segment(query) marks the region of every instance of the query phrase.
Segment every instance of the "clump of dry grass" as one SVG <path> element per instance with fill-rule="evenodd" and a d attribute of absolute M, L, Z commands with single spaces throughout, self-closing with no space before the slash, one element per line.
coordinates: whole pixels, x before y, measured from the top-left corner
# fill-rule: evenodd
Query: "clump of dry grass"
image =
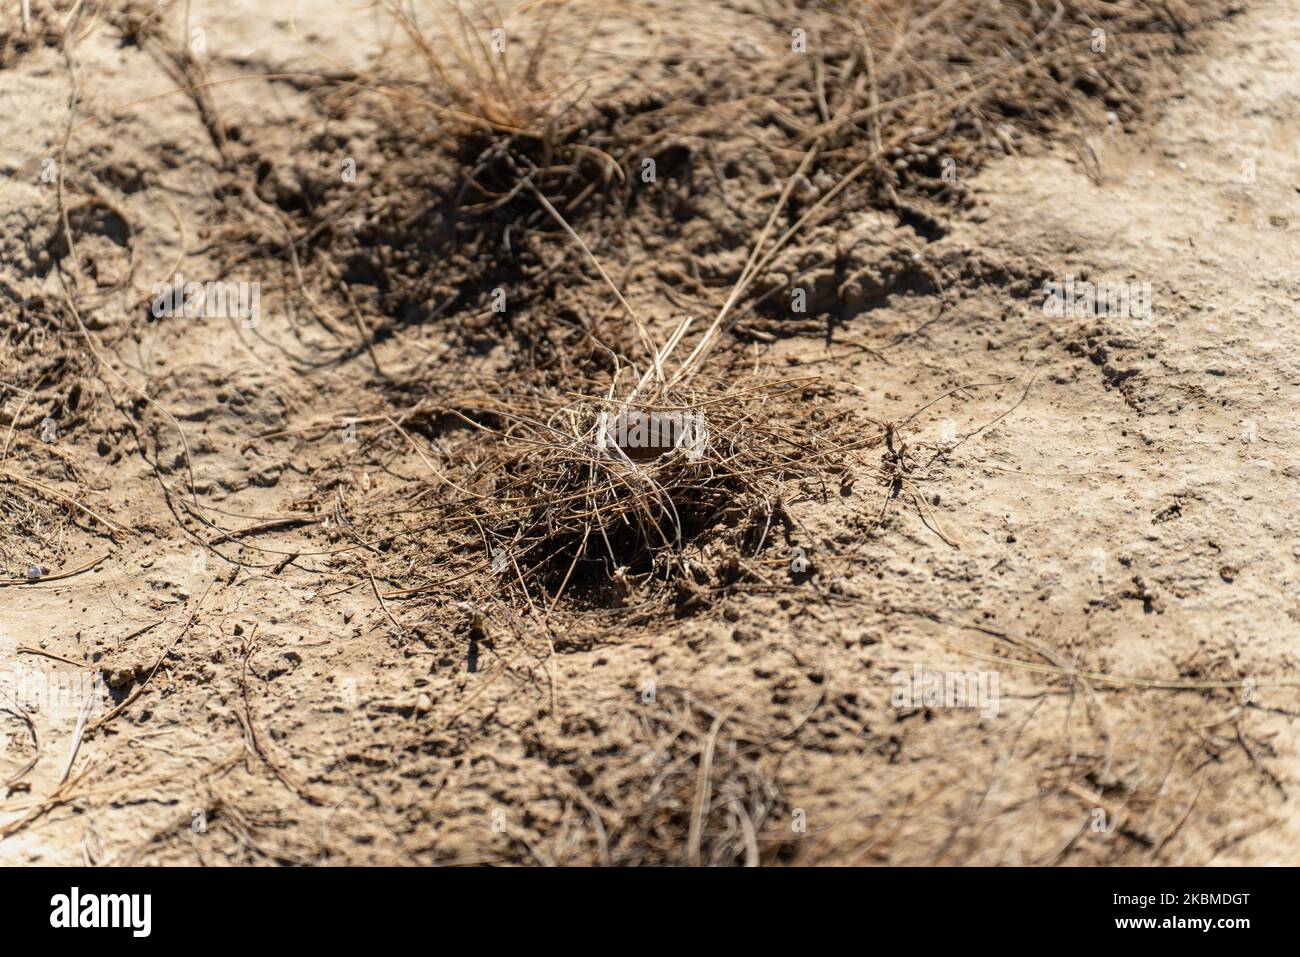
<path fill-rule="evenodd" d="M 518 164 L 526 164 L 529 178 L 560 194 L 589 182 L 586 170 L 595 169 L 603 183 L 623 175 L 621 163 L 595 143 L 585 128 L 592 109 L 587 97 L 591 76 L 580 69 L 604 12 L 592 9 L 582 37 L 564 37 L 568 50 L 563 58 L 552 41 L 556 18 L 569 6 L 568 0 L 519 4 L 507 16 L 495 2 L 467 3 L 457 0 L 431 0 L 418 4 L 385 0 L 384 7 L 409 43 L 390 50 L 388 62 L 397 61 L 374 86 L 395 105 L 397 122 L 408 131 L 426 129 L 432 124 L 466 157 L 465 182 L 478 202 L 466 210 L 489 212 L 511 203 L 520 193 Z M 410 63 L 424 67 L 424 82 L 412 82 Z"/>
<path fill-rule="evenodd" d="M 521 14 L 540 7 L 541 13 L 535 30 L 527 32 L 528 47 L 495 1 L 482 6 L 444 0 L 415 4 L 385 0 L 384 8 L 400 28 L 427 71 L 424 102 L 438 118 L 466 128 L 536 138 L 544 138 L 573 103 L 574 82 L 567 78 L 572 66 L 552 79 L 545 66 L 553 21 L 564 3 L 524 4 L 514 13 Z M 584 50 L 580 48 L 573 60 L 580 60 Z"/>
<path fill-rule="evenodd" d="M 684 580 L 701 584 L 713 578 L 762 580 L 763 571 L 743 565 L 777 537 L 771 529 L 784 482 L 843 466 L 846 455 L 872 441 L 854 434 L 846 417 L 825 416 L 816 428 L 808 428 L 809 412 L 800 398 L 811 379 L 739 384 L 727 390 L 666 390 L 651 398 L 617 397 L 613 384 L 605 396 L 591 397 L 542 391 L 466 396 L 452 406 L 428 411 L 468 425 L 464 454 L 455 449 L 430 469 L 435 477 L 427 495 L 439 499 L 437 528 L 459 530 L 445 555 L 430 555 L 436 566 L 464 565 L 466 547 L 478 558 L 468 566 L 506 591 L 554 602 L 573 589 L 603 605 L 626 604 L 650 582 Z M 736 551 L 727 570 L 693 568 L 686 550 L 697 534 L 709 528 L 729 528 Z M 691 421 L 687 440 L 620 446 L 614 425 L 624 423 Z"/>
<path fill-rule="evenodd" d="M 613 604 L 624 604 L 636 586 L 629 576 L 687 583 L 694 577 L 684 547 L 697 532 L 722 520 L 739 525 L 743 516 L 764 518 L 756 540 L 740 542 L 721 578 L 736 580 L 741 559 L 754 556 L 767 541 L 783 481 L 845 467 L 844 455 L 883 441 L 883 429 L 854 432 L 841 414 L 812 429 L 809 415 L 788 400 L 811 381 L 741 382 L 714 392 L 696 385 L 739 300 L 764 266 L 797 231 L 803 219 L 772 242 L 777 220 L 796 182 L 816 154 L 811 150 L 787 183 L 755 241 L 744 271 L 707 329 L 673 371 L 671 362 L 693 323 L 688 315 L 660 345 L 592 251 L 535 184 L 527 183 L 541 205 L 591 263 L 627 315 L 635 335 L 628 348 L 643 371 L 623 379 L 626 357 L 614 354 L 615 370 L 605 390 L 578 395 L 535 387 L 439 409 L 494 437 L 470 472 L 453 478 L 425 459 L 437 481 L 437 495 L 451 502 L 440 523 L 478 531 L 487 568 L 531 599 L 534 594 L 556 603 L 575 579 L 588 585 L 588 594 L 615 589 Z M 664 418 L 677 425 L 666 434 L 627 436 L 627 422 L 656 423 Z M 765 513 L 744 504 L 765 502 Z"/>

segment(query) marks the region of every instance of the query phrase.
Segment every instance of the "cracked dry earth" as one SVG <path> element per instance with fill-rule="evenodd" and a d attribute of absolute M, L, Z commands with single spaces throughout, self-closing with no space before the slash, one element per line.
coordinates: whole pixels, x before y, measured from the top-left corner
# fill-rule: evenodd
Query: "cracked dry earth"
<path fill-rule="evenodd" d="M 82 526 L 69 529 L 59 568 L 108 556 L 89 573 L 0 591 L 0 629 L 9 661 L 102 673 L 123 712 L 83 737 L 61 790 L 78 714 L 49 708 L 34 715 L 38 752 L 20 725 L 6 725 L 5 776 L 36 756 L 33 769 L 0 800 L 0 861 L 7 863 L 598 863 L 596 832 L 622 826 L 600 794 L 615 759 L 673 746 L 619 715 L 652 679 L 666 708 L 688 697 L 726 715 L 763 747 L 751 764 L 718 760 L 719 774 L 761 773 L 776 797 L 763 836 L 775 861 L 846 864 L 1299 864 L 1300 521 L 1297 517 L 1300 363 L 1300 9 L 1265 1 L 1212 27 L 1141 122 L 1106 122 L 992 162 L 970 182 L 978 202 L 927 239 L 883 215 L 861 213 L 801 239 L 791 261 L 825 243 L 868 251 L 922 246 L 945 291 L 897 291 L 820 334 L 780 338 L 760 348 L 765 363 L 822 376 L 841 402 L 897 424 L 930 509 L 896 498 L 877 529 L 884 488 L 864 473 L 827 501 L 791 502 L 819 589 L 734 596 L 705 614 L 644 622 L 589 642 L 500 648 L 473 672 L 436 642 L 410 641 L 406 607 L 328 576 L 328 544 L 288 525 L 260 534 L 248 569 L 206 558 L 179 532 L 150 462 L 111 418 L 58 444 L 89 480 L 92 507 L 132 532 L 114 543 Z M 346 417 L 370 360 L 296 377 L 275 351 L 298 346 L 272 321 L 252 335 L 235 322 L 156 323 L 113 363 L 149 375 L 152 395 L 190 436 L 196 486 L 235 528 L 301 512 L 311 462 L 247 447 L 247 436 Z M 144 276 L 165 276 L 183 244 L 177 223 L 203 221 L 209 157 L 189 100 L 169 98 L 121 115 L 119 131 L 85 131 L 105 183 L 131 214 Z M 31 52 L 10 94 L 24 109 L 4 115 L 7 169 L 62 128 L 68 81 L 58 49 Z M 287 4 L 268 2 L 266 33 L 248 32 L 248 4 L 233 4 L 207 21 L 226 61 L 274 73 L 316 68 L 288 27 Z M 78 47 L 84 100 L 99 107 L 165 91 L 171 81 L 155 62 L 97 32 Z M 1040 284 L 1067 276 L 1152 283 L 1152 322 L 1046 317 Z M 894 673 L 996 670 L 998 712 L 891 704 Z M 230 121 L 289 130 L 311 105 L 291 84 L 215 92 Z M 319 13 L 310 38 L 337 57 L 374 38 L 343 13 Z M 420 464 L 413 455 L 376 474 L 358 468 L 350 495 L 394 495 Z M 416 326 L 375 345 L 379 364 L 391 365 L 438 336 Z M 50 200 L 21 183 L 0 196 L 5 223 Z M 104 229 L 81 252 L 109 269 L 119 248 Z M 191 235 L 184 272 L 203 275 L 205 248 Z M 106 301 L 88 322 L 109 326 L 127 306 Z M 43 280 L 6 265 L 9 286 Z"/>

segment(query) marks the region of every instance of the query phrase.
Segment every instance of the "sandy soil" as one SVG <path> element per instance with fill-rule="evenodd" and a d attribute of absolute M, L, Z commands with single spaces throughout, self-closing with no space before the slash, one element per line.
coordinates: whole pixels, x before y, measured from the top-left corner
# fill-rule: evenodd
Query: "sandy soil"
<path fill-rule="evenodd" d="M 826 495 L 792 494 L 777 570 L 801 547 L 813 573 L 782 590 L 736 590 L 703 611 L 603 624 L 600 615 L 516 623 L 469 645 L 453 595 L 406 603 L 394 594 L 423 580 L 400 541 L 344 567 L 338 550 L 350 503 L 404 498 L 425 473 L 420 455 L 398 442 L 377 460 L 363 442 L 385 373 L 421 364 L 484 380 L 505 362 L 501 349 L 466 349 L 434 321 L 407 321 L 349 353 L 292 309 L 287 263 L 229 274 L 265 282 L 257 327 L 224 318 L 138 322 L 155 280 L 222 276 L 242 227 L 214 197 L 238 192 L 192 97 L 160 96 L 178 84 L 164 61 L 101 22 L 75 45 L 81 116 L 109 118 L 78 129 L 65 174 L 79 197 L 99 197 L 75 213 L 83 320 L 121 375 L 53 371 L 13 431 L 4 467 L 67 491 L 125 531 L 111 538 L 85 513 L 5 554 L 9 577 L 34 564 L 71 577 L 0 587 L 0 654 L 12 675 L 102 676 L 109 691 L 86 727 L 65 700 L 5 716 L 1 774 L 21 774 L 0 802 L 0 861 L 8 863 L 626 863 L 654 861 L 935 864 L 1299 864 L 1296 637 L 1300 634 L 1300 519 L 1296 519 L 1300 293 L 1300 9 L 1264 0 L 1209 29 L 1135 114 L 1082 116 L 1073 134 L 1019 141 L 967 180 L 974 202 L 921 229 L 858 204 L 801 237 L 773 266 L 840 302 L 800 318 L 757 312 L 741 354 L 756 366 L 821 377 L 826 402 L 894 423 L 924 507 L 863 470 Z M 61 296 L 55 186 L 21 164 L 63 139 L 70 71 L 58 43 L 16 55 L 3 68 L 1 312 Z M 310 84 L 281 78 L 212 87 L 213 110 L 273 162 L 261 197 L 288 223 L 310 176 L 333 176 L 348 142 L 363 192 L 381 155 L 361 151 L 375 120 L 326 109 Z M 320 2 L 307 14 L 280 0 L 199 8 L 208 74 L 313 72 L 358 63 L 392 31 L 376 12 Z M 749 235 L 720 244 L 728 209 L 719 201 L 670 237 L 638 236 L 621 282 L 662 331 L 681 310 L 663 295 L 721 298 L 677 279 L 737 273 Z M 1041 284 L 1068 276 L 1151 283 L 1151 321 L 1047 316 Z M 758 6 L 671 11 L 700 60 L 772 42 Z M 896 701 L 897 673 L 995 674 L 997 710 Z M 254 529 L 220 557 L 199 546 L 184 506 L 191 467 L 195 493 L 224 528 Z M 895 279 L 845 305 L 843 273 L 903 262 Z M 727 178 L 735 204 L 764 210 L 781 185 Z M 559 290 L 538 308 L 589 307 L 601 287 Z M 442 265 L 408 263 L 436 297 Z M 625 22 L 606 38 L 610 51 L 638 48 Z M 702 177 L 714 163 L 701 148 L 687 151 Z M 293 441 L 253 441 L 275 430 Z"/>

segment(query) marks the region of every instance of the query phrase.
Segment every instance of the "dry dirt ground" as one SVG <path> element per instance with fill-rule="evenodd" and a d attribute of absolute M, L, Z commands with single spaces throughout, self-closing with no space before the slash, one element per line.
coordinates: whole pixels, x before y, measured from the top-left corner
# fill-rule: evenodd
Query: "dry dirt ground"
<path fill-rule="evenodd" d="M 773 267 L 834 291 L 847 264 L 923 263 L 850 307 L 816 305 L 805 317 L 756 313 L 732 357 L 782 376 L 818 375 L 817 398 L 895 424 L 907 492 L 867 468 L 837 477 L 826 494 L 786 492 L 781 539 L 762 556 L 777 588 L 731 588 L 701 610 L 605 618 L 596 610 L 530 616 L 498 609 L 482 625 L 454 594 L 397 595 L 437 578 L 398 539 L 344 553 L 355 503 L 407 501 L 441 448 L 428 434 L 374 446 L 380 390 L 409 370 L 442 369 L 488 385 L 509 357 L 420 315 L 346 349 L 292 310 L 292 264 L 234 269 L 229 278 L 264 280 L 262 317 L 137 320 L 155 280 L 223 276 L 223 245 L 242 240 L 213 197 L 231 194 L 211 123 L 161 60 L 102 17 L 66 52 L 59 41 L 7 53 L 0 72 L 1 322 L 74 282 L 86 334 L 65 314 L 61 340 L 103 349 L 36 381 L 9 355 L 4 487 L 33 501 L 32 523 L 5 536 L 0 638 L 6 681 L 28 683 L 2 716 L 0 860 L 8 864 L 641 863 L 1299 864 L 1300 543 L 1297 391 L 1300 387 L 1300 8 L 1265 0 L 1210 26 L 1136 111 L 1099 107 L 1050 139 L 1018 138 L 977 172 L 955 171 L 974 199 L 921 226 L 859 204 L 799 238 Z M 391 31 L 377 11 L 335 3 L 193 3 L 208 76 L 321 72 L 363 62 Z M 213 86 L 207 95 L 233 145 L 260 143 L 278 223 L 299 212 L 302 171 L 335 176 L 344 144 L 365 144 L 376 121 L 325 109 L 311 84 L 284 77 Z M 619 282 L 662 334 L 686 308 L 715 309 L 727 289 L 688 276 L 734 276 L 753 236 L 716 201 L 707 220 L 682 216 L 670 238 L 638 237 L 643 257 L 616 261 Z M 688 43 L 680 59 L 759 55 L 775 41 L 761 5 L 675 6 L 647 6 Z M 1151 283 L 1151 321 L 1045 315 L 1041 284 L 1068 276 Z M 898 672 L 996 679 L 995 708 L 898 701 Z M 79 120 L 64 170 L 77 249 L 60 237 L 56 190 L 28 161 L 57 152 L 67 130 L 70 75 L 79 86 Z M 789 168 L 766 184 L 720 176 L 735 202 L 766 211 Z M 595 277 L 583 291 L 559 287 L 537 308 L 584 310 L 604 291 Z M 689 143 L 676 162 L 707 178 L 729 159 Z M 601 40 L 611 59 L 647 44 L 626 25 Z M 438 294 L 443 262 L 394 263 Z M 227 529 L 252 530 L 233 542 L 194 522 L 187 498 Z M 104 705 L 83 715 L 78 680 L 103 679 Z M 361 191 L 384 160 L 351 145 Z M 166 29 L 183 36 L 185 10 L 169 9 Z M 800 553 L 810 571 L 784 574 Z M 32 564 L 49 575 L 22 585 Z"/>

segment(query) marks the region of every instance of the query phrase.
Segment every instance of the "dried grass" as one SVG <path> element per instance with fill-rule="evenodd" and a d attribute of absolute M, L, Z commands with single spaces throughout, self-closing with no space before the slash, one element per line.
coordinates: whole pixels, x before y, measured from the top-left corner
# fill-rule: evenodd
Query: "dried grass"
<path fill-rule="evenodd" d="M 769 741 L 758 740 L 744 730 L 729 713 L 718 711 L 680 689 L 660 689 L 655 702 L 618 709 L 606 717 L 627 743 L 617 754 L 589 761 L 582 770 L 591 783 L 576 793 L 596 827 L 578 832 L 589 837 L 578 851 L 580 862 L 619 866 L 656 866 L 686 864 L 694 866 L 754 866 L 770 863 L 791 849 L 794 819 L 775 779 L 779 757 Z"/>
<path fill-rule="evenodd" d="M 568 69 L 558 73 L 558 79 L 549 80 L 545 64 L 549 54 L 548 43 L 554 18 L 565 3 L 524 4 L 508 18 L 497 3 L 472 4 L 443 0 L 414 4 L 385 0 L 382 6 L 400 28 L 429 75 L 419 104 L 430 108 L 433 117 L 466 131 L 487 131 L 540 139 L 549 136 L 572 104 L 573 82 L 568 78 L 585 51 L 580 47 Z M 528 30 L 515 30 L 514 21 L 531 10 L 540 10 L 540 15 Z"/>
<path fill-rule="evenodd" d="M 352 514 L 351 525 L 388 528 L 405 517 L 410 526 L 403 537 L 435 531 L 420 537 L 430 567 L 456 572 L 396 593 L 403 596 L 436 591 L 470 573 L 497 584 L 504 595 L 536 596 L 546 605 L 575 590 L 600 604 L 622 606 L 653 581 L 708 581 L 717 570 L 692 569 L 686 549 L 702 530 L 726 528 L 738 549 L 722 579 L 764 580 L 765 574 L 744 564 L 777 537 L 767 533 L 780 509 L 781 483 L 846 467 L 845 456 L 880 439 L 877 433 L 863 439 L 846 417 L 826 417 L 817 429 L 799 428 L 808 411 L 800 408 L 805 381 L 738 383 L 728 390 L 667 391 L 631 406 L 611 389 L 605 397 L 551 394 L 543 391 L 466 395 L 450 406 L 430 406 L 406 419 L 406 425 L 459 422 L 462 447 L 447 448 L 441 462 L 427 464 L 434 479 L 411 500 L 434 502 L 424 508 Z M 646 415 L 699 414 L 707 424 L 698 444 L 652 449 L 645 459 L 600 436 L 603 425 L 631 408 Z"/>

